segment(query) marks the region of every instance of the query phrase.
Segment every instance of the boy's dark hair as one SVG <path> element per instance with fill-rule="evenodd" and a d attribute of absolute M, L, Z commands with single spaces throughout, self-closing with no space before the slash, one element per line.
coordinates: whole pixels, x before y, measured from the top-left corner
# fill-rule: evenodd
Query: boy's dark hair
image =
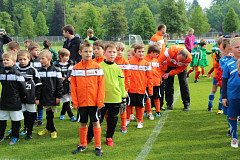
<path fill-rule="evenodd" d="M 20 50 L 20 46 L 18 42 L 14 41 L 12 41 L 8 43 L 7 46 L 7 50 L 12 50 L 17 49 L 15 50 Z"/>
<path fill-rule="evenodd" d="M 188 51 L 186 49 L 182 49 L 178 54 L 178 55 L 182 55 L 186 60 L 188 57 Z"/>
<path fill-rule="evenodd" d="M 166 28 L 166 25 L 162 24 L 161 23 L 158 27 L 158 31 L 160 31 L 162 28 Z"/>
<path fill-rule="evenodd" d="M 79 50 L 82 51 L 84 49 L 82 48 L 89 47 L 93 47 L 92 43 L 91 45 L 87 40 L 84 40 L 84 42 L 80 44 Z"/>
<path fill-rule="evenodd" d="M 26 43 L 32 43 L 34 41 L 30 39 L 27 39 L 23 42 Z"/>
<path fill-rule="evenodd" d="M 115 43 L 110 41 L 111 42 L 107 42 L 105 45 L 104 51 L 105 51 L 109 48 L 117 48 L 117 47 Z"/>
<path fill-rule="evenodd" d="M 223 37 L 222 44 L 223 49 L 227 49 L 225 48 L 230 45 L 230 38 L 224 38 Z"/>
<path fill-rule="evenodd" d="M 30 45 L 28 46 L 28 50 L 31 51 L 36 48 L 39 48 L 40 50 L 40 45 L 38 43 L 34 42 L 30 43 Z"/>
<path fill-rule="evenodd" d="M 19 58 L 19 56 L 22 56 L 27 55 L 27 56 L 30 60 L 30 53 L 26 50 L 19 50 L 17 54 L 17 58 Z"/>
<path fill-rule="evenodd" d="M 60 58 L 66 55 L 70 55 L 70 51 L 68 49 L 64 48 L 60 49 L 58 52 L 59 58 Z"/>
<path fill-rule="evenodd" d="M 98 46 L 102 48 L 103 50 L 105 47 L 104 41 L 100 40 L 96 40 L 95 42 L 94 40 L 93 46 Z"/>
<path fill-rule="evenodd" d="M 154 53 L 160 53 L 160 50 L 158 45 L 154 44 L 153 45 L 149 45 L 148 49 L 147 54 Z"/>
<path fill-rule="evenodd" d="M 62 31 L 69 32 L 69 34 L 74 35 L 74 33 L 75 31 L 73 26 L 69 24 L 65 26 L 61 29 L 64 30 Z"/>
<path fill-rule="evenodd" d="M 48 40 L 44 40 L 43 43 L 44 49 L 50 48 L 51 44 L 52 43 Z"/>
<path fill-rule="evenodd" d="M 203 41 L 198 44 L 202 47 L 205 45 L 206 45 L 208 44 L 204 41 Z"/>
<path fill-rule="evenodd" d="M 144 44 L 140 43 L 139 44 L 135 44 L 134 49 L 135 54 L 138 48 L 139 49 L 145 48 Z"/>
<path fill-rule="evenodd" d="M 217 39 L 217 44 L 220 45 L 222 44 L 223 38 L 222 36 Z"/>

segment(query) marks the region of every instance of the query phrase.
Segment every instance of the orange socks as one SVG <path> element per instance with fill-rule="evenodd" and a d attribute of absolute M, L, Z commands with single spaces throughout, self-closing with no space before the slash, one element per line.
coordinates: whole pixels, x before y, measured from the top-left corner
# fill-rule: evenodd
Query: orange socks
<path fill-rule="evenodd" d="M 160 112 L 160 99 L 158 98 L 156 99 L 154 99 L 155 109 L 156 107 L 156 112 Z"/>
<path fill-rule="evenodd" d="M 86 147 L 87 145 L 87 134 L 88 128 L 86 127 L 82 128 L 81 126 L 79 129 L 79 133 L 80 145 Z"/>
<path fill-rule="evenodd" d="M 126 110 L 124 113 L 120 115 L 121 117 L 121 127 L 125 127 L 126 129 L 126 125 L 127 115 Z"/>
<path fill-rule="evenodd" d="M 129 120 L 130 120 L 130 114 L 132 114 L 132 112 L 133 106 L 126 106 L 126 119 Z"/>
<path fill-rule="evenodd" d="M 99 128 L 93 128 L 94 135 L 95 145 L 95 149 L 97 147 L 101 147 L 101 127 Z"/>
<path fill-rule="evenodd" d="M 138 122 L 143 122 L 144 108 L 142 107 L 137 107 L 136 105 L 136 117 Z"/>
<path fill-rule="evenodd" d="M 148 114 L 152 113 L 151 104 L 151 99 L 149 97 L 146 101 L 146 103 L 145 110 L 146 110 Z"/>

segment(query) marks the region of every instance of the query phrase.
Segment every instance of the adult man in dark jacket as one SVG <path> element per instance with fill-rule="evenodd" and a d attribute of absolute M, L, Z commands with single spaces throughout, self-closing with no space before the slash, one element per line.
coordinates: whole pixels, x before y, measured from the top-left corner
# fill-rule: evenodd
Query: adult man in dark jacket
<path fill-rule="evenodd" d="M 3 50 L 3 45 L 8 43 L 13 40 L 8 36 L 7 37 L 6 33 L 4 29 L 1 29 L 0 32 L 0 67 L 3 67 L 3 63 L 2 60 L 3 62 L 2 58 Z"/>

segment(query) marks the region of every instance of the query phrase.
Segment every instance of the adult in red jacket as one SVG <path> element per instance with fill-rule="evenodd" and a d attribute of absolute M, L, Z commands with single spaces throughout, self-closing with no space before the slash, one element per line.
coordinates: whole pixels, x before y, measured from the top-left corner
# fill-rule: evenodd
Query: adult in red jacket
<path fill-rule="evenodd" d="M 190 62 L 191 62 L 192 58 L 191 54 L 186 49 L 181 46 L 177 45 L 174 45 L 169 47 L 164 53 L 164 54 L 159 56 L 159 61 L 162 77 L 166 80 L 165 83 L 165 93 L 167 104 L 167 109 L 172 111 L 173 107 L 173 103 L 174 85 L 173 87 L 174 81 L 174 75 L 178 75 L 179 82 L 182 100 L 184 105 L 184 111 L 189 111 L 190 109 L 190 96 L 189 91 L 188 84 L 186 79 L 187 75 L 186 69 Z"/>

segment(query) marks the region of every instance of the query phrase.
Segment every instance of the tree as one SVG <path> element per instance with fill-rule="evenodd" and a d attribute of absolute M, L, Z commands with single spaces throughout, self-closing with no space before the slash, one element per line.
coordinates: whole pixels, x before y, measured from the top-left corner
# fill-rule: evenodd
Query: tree
<path fill-rule="evenodd" d="M 125 11 L 122 5 L 118 5 L 114 4 L 109 7 L 109 12 L 106 18 L 105 24 L 106 32 L 106 38 L 112 39 L 113 40 L 121 38 L 127 34 L 128 28 L 127 19 L 124 15 Z"/>
<path fill-rule="evenodd" d="M 55 3 L 55 5 L 52 17 L 52 22 L 50 28 L 50 32 L 49 34 L 53 36 L 58 36 L 62 35 L 62 30 L 61 30 L 64 25 L 65 25 L 64 20 L 64 12 L 61 2 L 60 2 L 57 0 Z"/>
<path fill-rule="evenodd" d="M 0 12 L 0 28 L 5 28 L 6 32 L 12 35 L 15 33 L 14 30 L 14 28 L 13 27 L 14 23 L 11 19 L 10 14 L 9 14 L 6 12 Z"/>
<path fill-rule="evenodd" d="M 180 15 L 179 19 L 180 17 L 180 21 L 181 23 L 179 25 L 179 29 L 177 33 L 179 34 L 184 33 L 185 33 L 185 32 L 188 27 L 188 19 L 186 13 L 186 9 L 185 0 L 178 0 L 177 4 L 178 10 L 178 14 Z"/>
<path fill-rule="evenodd" d="M 35 23 L 35 27 L 34 25 L 36 35 L 38 36 L 42 36 L 47 34 L 49 33 L 48 26 L 46 24 L 46 20 L 44 15 L 43 12 L 39 11 L 36 18 Z"/>
<path fill-rule="evenodd" d="M 230 8 L 223 21 L 223 31 L 226 33 L 232 33 L 236 31 L 237 31 L 237 30 L 239 26 L 239 18 L 237 14 L 235 12 L 233 8 Z"/>
<path fill-rule="evenodd" d="M 23 13 L 23 20 L 22 18 L 21 23 L 20 27 L 21 25 L 20 34 L 21 36 L 25 36 L 29 38 L 33 38 L 35 36 L 34 29 L 34 23 L 33 18 L 30 12 L 30 9 L 28 8 L 24 10 Z"/>
<path fill-rule="evenodd" d="M 141 35 L 143 39 L 150 39 L 150 37 L 154 34 L 156 25 L 154 19 L 152 12 L 150 10 L 147 5 L 143 5 L 141 8 L 134 10 L 132 18 L 133 25 L 132 28 L 133 29 L 132 32 L 133 34 L 137 34 Z"/>
<path fill-rule="evenodd" d="M 208 9 L 206 13 L 207 13 L 207 16 L 209 20 L 209 24 L 211 25 L 211 28 L 215 29 L 215 30 L 220 32 L 224 31 L 222 29 L 222 23 L 224 16 L 224 15 L 222 11 L 222 7 L 218 4 L 215 4 L 213 5 Z"/>
<path fill-rule="evenodd" d="M 203 12 L 201 7 L 199 6 L 197 6 L 192 13 L 192 15 L 191 15 L 189 23 L 190 27 L 194 29 L 194 31 L 197 35 L 201 35 L 210 31 L 210 26 L 208 22 L 208 20 L 206 16 Z"/>

